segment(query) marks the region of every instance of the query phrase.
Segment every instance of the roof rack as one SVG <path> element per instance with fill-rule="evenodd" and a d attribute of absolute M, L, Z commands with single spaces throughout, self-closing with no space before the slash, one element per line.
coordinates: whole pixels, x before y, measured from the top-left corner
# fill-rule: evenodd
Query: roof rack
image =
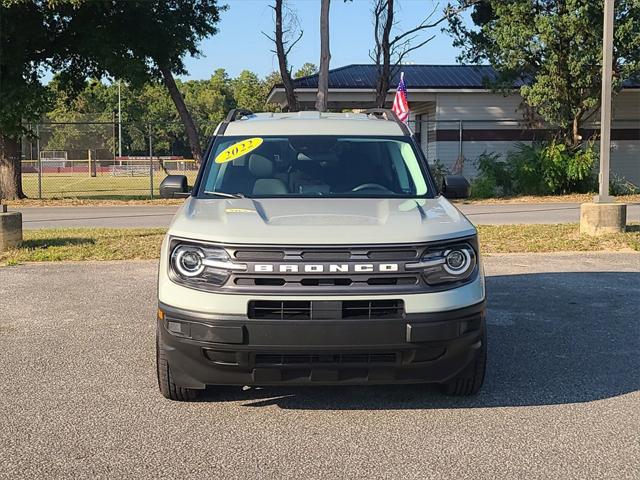
<path fill-rule="evenodd" d="M 229 124 L 230 123 L 238 120 L 243 117 L 254 115 L 252 111 L 245 109 L 234 108 L 229 111 L 226 117 L 221 124 L 217 132 L 217 135 L 221 135 L 225 132 Z"/>
<path fill-rule="evenodd" d="M 229 111 L 225 119 L 225 122 L 232 122 L 237 120 L 245 116 L 249 116 L 253 115 L 253 112 L 249 110 L 245 109 L 238 108 L 234 108 Z"/>
<path fill-rule="evenodd" d="M 389 121 L 395 122 L 399 125 L 402 130 L 404 134 L 411 136 L 412 133 L 407 124 L 401 121 L 393 111 L 394 110 L 382 108 L 370 108 L 372 109 L 363 110 L 365 114 L 369 115 Z"/>

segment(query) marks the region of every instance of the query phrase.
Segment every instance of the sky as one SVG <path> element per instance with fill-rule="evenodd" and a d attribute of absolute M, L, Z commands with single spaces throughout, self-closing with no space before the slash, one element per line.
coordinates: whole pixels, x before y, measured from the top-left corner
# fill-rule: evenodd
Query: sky
<path fill-rule="evenodd" d="M 277 58 L 271 51 L 273 45 L 262 33 L 272 34 L 274 27 L 273 11 L 269 6 L 272 0 L 222 0 L 230 7 L 221 14 L 218 34 L 203 41 L 200 48 L 203 53 L 200 58 L 186 58 L 185 62 L 188 73 L 183 79 L 208 79 L 217 68 L 224 68 L 232 77 L 246 69 L 250 70 L 262 77 L 278 69 Z M 346 3 L 342 0 L 332 0 L 330 14 L 331 68 L 357 63 L 371 63 L 368 53 L 373 44 L 373 23 L 371 11 L 372 0 L 355 0 Z M 289 61 L 294 71 L 306 62 L 319 64 L 319 20 L 320 0 L 288 0 L 287 4 L 296 13 L 304 35 L 291 53 Z M 436 33 L 436 38 L 423 47 L 409 54 L 405 59 L 406 63 L 455 64 L 458 51 L 452 45 L 452 39 L 445 33 L 440 33 L 440 26 L 430 30 L 419 38 L 425 39 Z M 412 28 L 421 22 L 436 5 L 441 10 L 446 3 L 433 0 L 398 0 L 397 29 L 401 31 Z"/>

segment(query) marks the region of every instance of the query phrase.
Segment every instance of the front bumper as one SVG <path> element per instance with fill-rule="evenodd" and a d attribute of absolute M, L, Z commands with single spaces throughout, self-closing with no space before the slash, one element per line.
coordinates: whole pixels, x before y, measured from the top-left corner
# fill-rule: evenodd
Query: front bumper
<path fill-rule="evenodd" d="M 201 389 L 208 385 L 371 384 L 443 382 L 453 377 L 474 360 L 484 340 L 485 322 L 485 301 L 467 307 L 442 312 L 410 313 L 395 319 L 348 320 L 254 320 L 242 315 L 221 315 L 195 312 L 160 304 L 164 318 L 158 320 L 158 346 L 164 349 L 176 384 L 183 387 Z"/>

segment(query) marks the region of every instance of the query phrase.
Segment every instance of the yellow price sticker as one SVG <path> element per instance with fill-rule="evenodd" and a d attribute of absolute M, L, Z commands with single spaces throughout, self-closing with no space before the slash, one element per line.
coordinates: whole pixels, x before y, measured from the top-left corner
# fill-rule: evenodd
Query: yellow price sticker
<path fill-rule="evenodd" d="M 243 140 L 228 147 L 217 155 L 215 159 L 215 163 L 224 163 L 238 158 L 258 148 L 263 143 L 263 139 L 259 137 L 255 137 Z"/>

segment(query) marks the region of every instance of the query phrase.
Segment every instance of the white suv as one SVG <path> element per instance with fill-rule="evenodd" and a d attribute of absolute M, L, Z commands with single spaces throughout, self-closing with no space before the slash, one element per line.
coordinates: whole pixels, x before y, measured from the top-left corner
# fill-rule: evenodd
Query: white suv
<path fill-rule="evenodd" d="M 480 390 L 484 377 L 486 358 L 485 289 L 476 229 L 439 191 L 413 134 L 388 110 L 374 110 L 361 113 L 261 113 L 233 110 L 215 132 L 192 190 L 183 176 L 168 176 L 160 186 L 162 197 L 188 197 L 173 220 L 162 246 L 158 285 L 157 368 L 160 391 L 167 399 L 192 400 L 208 385 L 246 385 L 440 383 L 450 395 L 470 395 Z M 469 184 L 462 177 L 446 177 L 440 189 L 448 198 L 468 196 Z"/>

